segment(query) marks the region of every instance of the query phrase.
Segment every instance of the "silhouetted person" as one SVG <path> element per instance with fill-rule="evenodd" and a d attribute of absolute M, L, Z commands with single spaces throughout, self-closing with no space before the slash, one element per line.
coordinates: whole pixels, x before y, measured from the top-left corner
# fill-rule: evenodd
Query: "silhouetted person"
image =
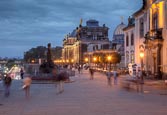
<path fill-rule="evenodd" d="M 24 72 L 22 67 L 21 69 L 20 72 L 20 76 L 22 80 L 23 78 Z"/>
<path fill-rule="evenodd" d="M 106 73 L 108 84 L 110 87 L 112 85 L 111 80 L 111 74 L 112 76 L 111 71 L 109 71 Z"/>
<path fill-rule="evenodd" d="M 5 78 L 4 79 L 4 83 L 5 91 L 5 95 L 7 98 L 10 94 L 10 88 L 12 81 L 11 77 L 7 74 Z"/>
<path fill-rule="evenodd" d="M 117 85 L 117 80 L 118 74 L 116 70 L 114 70 L 113 73 L 114 81 L 114 85 Z"/>
<path fill-rule="evenodd" d="M 64 92 L 64 81 L 68 79 L 68 76 L 66 71 L 64 70 L 63 70 L 58 74 L 57 79 L 57 94 Z"/>
<path fill-rule="evenodd" d="M 90 80 L 93 80 L 94 78 L 94 71 L 91 67 L 89 70 L 90 74 Z"/>
<path fill-rule="evenodd" d="M 79 65 L 78 69 L 79 75 L 81 71 L 81 67 Z"/>

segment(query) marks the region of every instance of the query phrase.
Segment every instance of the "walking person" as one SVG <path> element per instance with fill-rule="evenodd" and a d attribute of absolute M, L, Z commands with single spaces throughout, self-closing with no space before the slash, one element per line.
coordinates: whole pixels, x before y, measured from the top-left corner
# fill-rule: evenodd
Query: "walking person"
<path fill-rule="evenodd" d="M 143 88 L 144 80 L 142 74 L 142 72 L 139 68 L 137 76 L 138 81 L 137 79 L 137 81 L 138 89 L 137 87 L 137 92 L 141 92 L 142 93 L 143 92 Z M 140 88 L 139 89 L 139 87 L 140 87 Z"/>
<path fill-rule="evenodd" d="M 78 68 L 78 72 L 80 75 L 81 69 L 80 64 Z"/>
<path fill-rule="evenodd" d="M 112 76 L 111 71 L 109 71 L 106 73 L 108 85 L 111 86 L 112 84 L 111 76 L 111 74 Z"/>
<path fill-rule="evenodd" d="M 12 81 L 11 77 L 9 75 L 8 73 L 4 79 L 4 83 L 5 91 L 5 95 L 7 98 L 10 94 L 10 88 Z"/>
<path fill-rule="evenodd" d="M 30 88 L 32 81 L 32 80 L 29 74 L 25 74 L 24 76 L 26 77 L 23 79 L 23 87 L 22 87 L 25 91 L 25 96 L 27 99 L 30 98 Z"/>
<path fill-rule="evenodd" d="M 20 72 L 20 76 L 22 80 L 23 78 L 24 72 L 22 67 L 21 69 Z"/>
<path fill-rule="evenodd" d="M 59 94 L 63 92 L 64 92 L 64 81 L 68 79 L 68 76 L 66 71 L 64 70 L 63 70 L 58 74 L 57 79 L 57 86 L 56 84 L 57 88 L 57 94 Z"/>
<path fill-rule="evenodd" d="M 117 80 L 118 74 L 116 70 L 114 70 L 113 73 L 114 81 L 114 85 L 117 85 Z"/>
<path fill-rule="evenodd" d="M 89 70 L 90 74 L 90 80 L 93 80 L 94 78 L 94 71 L 91 67 Z"/>

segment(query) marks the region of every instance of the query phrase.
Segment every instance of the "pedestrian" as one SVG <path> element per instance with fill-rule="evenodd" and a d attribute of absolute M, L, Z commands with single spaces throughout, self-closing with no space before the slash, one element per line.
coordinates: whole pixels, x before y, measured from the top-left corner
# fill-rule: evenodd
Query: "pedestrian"
<path fill-rule="evenodd" d="M 7 98 L 10 94 L 10 88 L 12 81 L 11 77 L 9 75 L 8 73 L 4 79 L 4 83 L 5 91 L 5 95 Z"/>
<path fill-rule="evenodd" d="M 140 81 L 140 84 L 144 84 L 144 80 L 143 75 L 141 70 L 139 68 L 138 73 L 138 77 Z"/>
<path fill-rule="evenodd" d="M 94 78 L 94 71 L 91 67 L 89 70 L 90 74 L 90 80 L 93 80 Z"/>
<path fill-rule="evenodd" d="M 57 94 L 59 94 L 63 92 L 64 92 L 64 82 L 67 78 L 68 80 L 66 71 L 62 70 L 62 72 L 61 70 L 57 77 L 57 86 L 56 84 L 57 88 Z"/>
<path fill-rule="evenodd" d="M 109 87 L 110 86 L 112 85 L 111 81 L 112 83 L 111 77 L 112 73 L 111 75 L 111 71 L 110 71 L 106 72 L 106 74 Z"/>
<path fill-rule="evenodd" d="M 79 64 L 78 71 L 80 75 L 81 69 L 80 65 Z"/>
<path fill-rule="evenodd" d="M 24 72 L 22 67 L 21 69 L 20 72 L 21 79 L 23 79 Z"/>
<path fill-rule="evenodd" d="M 114 81 L 114 85 L 117 85 L 117 80 L 118 74 L 116 70 L 114 70 L 113 73 Z"/>
<path fill-rule="evenodd" d="M 139 68 L 138 73 L 137 77 L 138 75 L 137 85 L 137 92 L 139 92 L 143 93 L 143 89 L 144 79 L 142 73 L 142 72 Z M 139 87 L 140 87 L 140 88 L 139 89 Z"/>
<path fill-rule="evenodd" d="M 24 76 L 25 78 L 23 80 L 23 86 L 22 87 L 25 91 L 25 97 L 28 98 L 30 97 L 30 88 L 32 81 L 32 80 L 29 74 L 25 74 Z"/>

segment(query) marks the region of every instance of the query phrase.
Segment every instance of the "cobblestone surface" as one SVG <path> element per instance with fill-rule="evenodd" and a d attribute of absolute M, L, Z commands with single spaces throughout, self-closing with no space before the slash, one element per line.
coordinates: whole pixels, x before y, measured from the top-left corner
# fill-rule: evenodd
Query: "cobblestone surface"
<path fill-rule="evenodd" d="M 134 89 L 128 91 L 121 87 L 120 82 L 122 78 L 121 76 L 118 81 L 118 85 L 108 86 L 106 78 L 103 74 L 99 73 L 95 73 L 94 80 L 89 80 L 89 72 L 85 71 L 79 75 L 76 72 L 76 76 L 71 78 L 75 82 L 69 83 L 65 83 L 65 89 L 63 93 L 56 95 L 56 89 L 55 84 L 40 84 L 36 83 L 31 85 L 31 95 L 30 99 L 26 99 L 23 90 L 21 89 L 22 83 L 21 81 L 13 81 L 11 89 L 11 94 L 8 98 L 4 97 L 3 93 L 2 84 L 0 86 L 0 115 L 167 115 L 167 95 L 161 95 L 161 93 L 166 93 L 166 90 L 162 90 L 156 89 L 146 85 L 143 86 L 143 92 L 138 92 Z"/>

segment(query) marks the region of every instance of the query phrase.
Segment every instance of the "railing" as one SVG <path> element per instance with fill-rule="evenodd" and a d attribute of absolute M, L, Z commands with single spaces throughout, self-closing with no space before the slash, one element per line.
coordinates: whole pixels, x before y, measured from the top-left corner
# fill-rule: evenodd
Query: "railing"
<path fill-rule="evenodd" d="M 148 39 L 163 39 L 162 34 L 162 30 L 164 29 L 160 28 L 159 29 L 155 29 L 151 30 L 150 31 L 146 33 L 145 38 Z"/>

